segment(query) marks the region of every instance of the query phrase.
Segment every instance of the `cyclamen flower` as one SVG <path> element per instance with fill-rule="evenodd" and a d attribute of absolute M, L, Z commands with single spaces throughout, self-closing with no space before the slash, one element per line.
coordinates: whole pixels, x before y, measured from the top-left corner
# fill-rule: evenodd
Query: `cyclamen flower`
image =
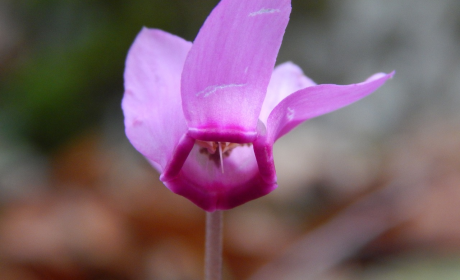
<path fill-rule="evenodd" d="M 300 68 L 289 62 L 274 67 L 291 9 L 290 0 L 222 0 L 208 17 L 198 34 L 193 44 L 161 30 L 144 28 L 137 37 L 128 53 L 125 72 L 125 90 L 122 106 L 125 118 L 126 134 L 132 144 L 161 173 L 160 180 L 172 191 L 187 198 L 206 211 L 229 209 L 267 194 L 277 188 L 277 183 L 273 155 L 273 145 L 276 140 L 304 121 L 346 106 L 372 93 L 394 74 L 378 73 L 361 83 L 341 86 L 330 84 L 317 85 L 302 73 Z"/>

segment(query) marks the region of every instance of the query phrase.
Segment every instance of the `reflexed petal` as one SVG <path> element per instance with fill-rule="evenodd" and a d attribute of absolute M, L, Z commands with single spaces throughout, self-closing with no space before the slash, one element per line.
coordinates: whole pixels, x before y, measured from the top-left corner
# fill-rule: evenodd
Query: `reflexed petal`
<path fill-rule="evenodd" d="M 252 142 L 255 138 L 258 118 L 285 29 L 289 19 L 290 9 L 290 0 L 222 0 L 212 12 L 202 27 L 187 57 L 182 76 L 182 97 L 184 113 L 192 137 L 202 140 L 229 142 Z"/>
<path fill-rule="evenodd" d="M 298 66 L 291 62 L 285 62 L 285 63 L 278 65 L 274 70 L 272 74 L 260 115 L 260 119 L 266 126 L 269 115 L 276 105 L 289 95 L 301 89 L 311 86 L 316 85 L 310 78 L 306 77 Z"/>
<path fill-rule="evenodd" d="M 122 103 L 122 107 L 125 118 L 125 128 L 127 136 L 134 147 L 150 161 L 157 164 L 153 165 L 162 172 L 173 152 L 175 146 L 187 130 L 181 104 L 180 87 L 181 72 L 188 52 L 192 44 L 178 37 L 159 30 L 144 28 L 138 35 L 128 54 L 124 76 L 125 80 L 125 91 Z"/>
<path fill-rule="evenodd" d="M 372 76 L 365 81 L 359 84 L 343 85 L 324 84 L 310 87 L 300 90 L 288 96 L 278 104 L 270 114 L 267 123 L 267 135 L 268 143 L 274 141 L 288 132 L 302 122 L 320 115 L 328 113 L 346 106 L 372 93 L 393 76 L 394 72 L 387 74 L 379 73 Z"/>

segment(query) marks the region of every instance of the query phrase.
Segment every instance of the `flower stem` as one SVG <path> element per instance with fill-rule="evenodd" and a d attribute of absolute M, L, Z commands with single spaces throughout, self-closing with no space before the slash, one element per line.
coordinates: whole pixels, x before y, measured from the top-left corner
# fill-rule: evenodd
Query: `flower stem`
<path fill-rule="evenodd" d="M 222 280 L 222 239 L 223 217 L 223 211 L 216 211 L 214 212 L 206 212 L 206 233 L 205 256 L 205 280 Z"/>

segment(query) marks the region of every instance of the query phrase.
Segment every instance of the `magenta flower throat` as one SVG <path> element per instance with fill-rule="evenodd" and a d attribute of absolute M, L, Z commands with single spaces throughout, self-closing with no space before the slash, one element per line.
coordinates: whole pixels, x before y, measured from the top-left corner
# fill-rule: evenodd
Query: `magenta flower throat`
<path fill-rule="evenodd" d="M 144 28 L 138 35 L 128 53 L 125 72 L 125 91 L 122 103 L 127 137 L 133 145 L 161 174 L 160 179 L 170 190 L 187 198 L 206 211 L 229 209 L 269 193 L 277 187 L 277 183 L 273 155 L 273 145 L 276 140 L 304 121 L 346 106 L 372 93 L 394 74 L 377 73 L 361 83 L 349 85 L 316 84 L 302 73 L 300 68 L 289 62 L 274 66 L 291 10 L 290 0 L 222 0 L 209 16 L 200 30 L 193 44 L 161 30 Z"/>

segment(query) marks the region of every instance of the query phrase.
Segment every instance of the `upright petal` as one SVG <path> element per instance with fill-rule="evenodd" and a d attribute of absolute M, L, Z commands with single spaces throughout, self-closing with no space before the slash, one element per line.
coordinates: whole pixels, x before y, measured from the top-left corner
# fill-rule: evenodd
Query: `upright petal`
<path fill-rule="evenodd" d="M 285 62 L 275 67 L 272 74 L 268 87 L 266 95 L 259 118 L 266 126 L 268 117 L 272 110 L 285 98 L 289 95 L 299 90 L 307 87 L 317 85 L 312 80 L 304 75 L 302 70 L 298 66 L 291 62 Z"/>
<path fill-rule="evenodd" d="M 187 57 L 182 74 L 181 88 L 184 113 L 190 133 L 193 137 L 202 140 L 236 142 L 252 142 L 255 138 L 258 118 L 285 29 L 288 22 L 291 9 L 289 0 L 222 0 L 209 16 L 199 32 Z"/>
<path fill-rule="evenodd" d="M 138 35 L 129 51 L 124 75 L 125 81 L 125 91 L 122 103 L 122 107 L 125 118 L 125 128 L 127 136 L 134 147 L 148 159 L 161 173 L 164 169 L 173 152 L 176 145 L 187 130 L 181 106 L 180 83 L 181 73 L 187 54 L 192 44 L 178 37 L 159 30 L 144 28 Z"/>
<path fill-rule="evenodd" d="M 267 140 L 272 143 L 302 122 L 308 119 L 342 108 L 372 93 L 393 76 L 394 72 L 387 74 L 379 73 L 372 76 L 362 83 L 347 85 L 322 84 L 322 85 L 308 87 L 300 90 L 288 96 L 277 105 L 269 115 L 267 123 Z"/>

